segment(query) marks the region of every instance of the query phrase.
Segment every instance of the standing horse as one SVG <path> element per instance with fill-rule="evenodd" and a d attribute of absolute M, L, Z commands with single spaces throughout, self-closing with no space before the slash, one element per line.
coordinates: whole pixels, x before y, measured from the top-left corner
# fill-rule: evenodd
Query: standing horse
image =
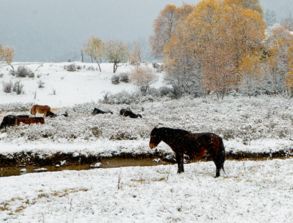
<path fill-rule="evenodd" d="M 5 128 L 6 130 L 6 127 L 14 126 L 16 123 L 16 118 L 27 118 L 30 116 L 26 115 L 8 115 L 4 117 L 0 126 L 0 129 Z"/>
<path fill-rule="evenodd" d="M 192 159 L 196 158 L 199 159 L 206 155 L 210 155 L 216 166 L 216 177 L 220 177 L 220 170 L 223 169 L 224 171 L 225 151 L 223 141 L 221 137 L 215 134 L 211 133 L 191 133 L 191 132 L 179 129 L 163 128 L 154 128 L 151 132 L 149 145 L 151 149 L 155 148 L 162 141 L 169 145 L 175 153 L 176 157 L 176 161 L 178 165 L 178 173 L 184 172 L 184 167 L 183 158 L 185 153 Z"/>
<path fill-rule="evenodd" d="M 33 105 L 31 109 L 31 113 L 32 115 L 36 115 L 37 113 L 45 115 L 43 116 L 46 117 L 47 117 L 47 115 L 50 111 L 51 113 L 51 110 L 50 106 L 46 105 Z"/>

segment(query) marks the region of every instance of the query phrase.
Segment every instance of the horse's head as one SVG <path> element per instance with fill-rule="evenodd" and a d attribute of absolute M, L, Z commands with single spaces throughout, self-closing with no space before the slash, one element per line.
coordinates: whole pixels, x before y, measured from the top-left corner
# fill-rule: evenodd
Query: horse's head
<path fill-rule="evenodd" d="M 152 149 L 156 147 L 157 147 L 157 146 L 161 141 L 162 140 L 160 134 L 159 135 L 159 130 L 158 128 L 154 128 L 151 132 L 150 137 L 149 147 Z"/>

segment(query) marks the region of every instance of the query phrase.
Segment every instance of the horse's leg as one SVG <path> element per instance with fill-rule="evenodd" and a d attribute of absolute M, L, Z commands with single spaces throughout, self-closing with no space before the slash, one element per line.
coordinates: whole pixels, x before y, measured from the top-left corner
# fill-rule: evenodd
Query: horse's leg
<path fill-rule="evenodd" d="M 216 176 L 214 177 L 219 177 L 220 175 L 220 170 L 222 169 L 224 170 L 225 153 L 226 152 L 222 149 L 224 148 L 221 148 L 218 153 L 219 154 L 217 154 L 213 156 L 213 160 L 216 166 Z"/>
<path fill-rule="evenodd" d="M 181 173 L 184 172 L 184 165 L 183 158 L 183 154 L 176 152 L 176 160 L 178 165 L 178 169 L 177 173 Z"/>

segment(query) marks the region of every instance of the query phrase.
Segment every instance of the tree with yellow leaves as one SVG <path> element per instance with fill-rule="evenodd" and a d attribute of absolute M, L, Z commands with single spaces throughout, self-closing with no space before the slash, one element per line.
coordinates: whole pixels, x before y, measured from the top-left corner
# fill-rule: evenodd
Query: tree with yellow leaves
<path fill-rule="evenodd" d="M 0 46 L 0 61 L 2 61 L 8 64 L 12 69 L 13 71 L 14 69 L 14 68 L 12 64 L 14 56 L 14 50 L 11 48 L 2 46 L 1 44 Z"/>
<path fill-rule="evenodd" d="M 86 44 L 85 49 L 84 47 L 84 51 L 89 57 L 90 55 L 91 60 L 94 60 L 98 65 L 100 73 L 102 71 L 101 68 L 100 64 L 102 60 L 104 53 L 104 44 L 101 40 L 96 37 L 91 37 Z"/>
<path fill-rule="evenodd" d="M 241 73 L 241 65 L 243 58 L 251 57 L 257 64 L 258 60 L 255 56 L 262 48 L 262 43 L 265 37 L 265 23 L 262 16 L 262 11 L 257 6 L 258 1 L 237 1 L 203 0 L 195 6 L 192 12 L 188 14 L 185 18 L 178 21 L 176 27 L 164 48 L 164 53 L 166 65 L 168 73 L 177 69 L 178 75 L 182 75 L 185 71 L 190 74 L 187 64 L 193 63 L 193 67 L 200 67 L 200 70 L 201 82 L 204 88 L 208 92 L 213 91 L 222 96 L 230 89 L 236 88 L 242 78 Z M 188 58 L 188 63 L 182 64 L 183 58 Z M 178 69 L 184 71 L 179 73 Z"/>
<path fill-rule="evenodd" d="M 185 4 L 181 7 L 179 7 L 179 8 L 172 4 L 168 4 L 160 13 L 160 14 L 154 23 L 154 34 L 150 39 L 150 43 L 152 52 L 154 56 L 158 57 L 162 57 L 165 45 L 168 43 L 175 31 L 178 23 L 181 19 L 186 17 L 193 9 L 192 5 Z"/>
<path fill-rule="evenodd" d="M 292 98 L 293 96 L 293 39 L 292 41 L 291 39 L 290 44 L 288 51 L 288 73 L 286 77 L 286 84 L 289 92 Z"/>
<path fill-rule="evenodd" d="M 238 7 L 240 6 L 241 7 L 253 10 L 259 12 L 261 14 L 263 14 L 263 11 L 261 6 L 259 0 L 225 0 L 226 3 L 232 5 L 234 5 Z"/>
<path fill-rule="evenodd" d="M 271 89 L 272 87 L 273 92 L 278 93 L 284 92 L 287 88 L 286 83 L 286 79 L 288 75 L 290 67 L 290 50 L 292 45 L 293 37 L 290 31 L 281 25 L 274 27 L 265 42 L 267 50 L 270 55 L 266 61 L 266 75 L 270 75 Z"/>
<path fill-rule="evenodd" d="M 188 38 L 194 42 L 193 47 L 199 58 L 202 67 L 204 88 L 208 91 L 213 91 L 222 96 L 230 89 L 236 88 L 241 79 L 240 66 L 243 57 L 253 57 L 256 52 L 260 50 L 264 38 L 265 24 L 261 15 L 258 11 L 242 7 L 242 5 L 237 5 L 236 3 L 224 2 L 217 0 L 202 0 L 196 7 L 192 13 L 188 16 L 186 24 L 191 32 Z"/>

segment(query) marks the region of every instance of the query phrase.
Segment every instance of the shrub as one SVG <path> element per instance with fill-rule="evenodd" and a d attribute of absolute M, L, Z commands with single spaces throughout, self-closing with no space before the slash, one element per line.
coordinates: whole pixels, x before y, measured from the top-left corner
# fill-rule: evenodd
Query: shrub
<path fill-rule="evenodd" d="M 136 67 L 131 73 L 131 80 L 134 84 L 138 86 L 143 94 L 146 94 L 149 87 L 151 83 L 155 81 L 156 76 L 154 74 L 152 69 L 147 67 Z"/>
<path fill-rule="evenodd" d="M 19 66 L 16 71 L 14 70 L 11 71 L 11 74 L 17 77 L 24 78 L 26 77 L 33 78 L 35 77 L 35 74 L 28 68 L 24 66 Z"/>
<path fill-rule="evenodd" d="M 121 73 L 119 78 L 120 82 L 129 83 L 129 74 L 127 73 Z"/>
<path fill-rule="evenodd" d="M 74 64 L 68 64 L 70 65 L 66 65 L 65 64 L 64 69 L 69 72 L 73 72 L 77 71 L 78 67 Z"/>
<path fill-rule="evenodd" d="M 115 84 L 116 85 L 120 83 L 120 79 L 119 76 L 115 75 L 113 75 L 111 79 L 112 84 Z"/>
<path fill-rule="evenodd" d="M 160 96 L 163 97 L 165 96 L 173 98 L 175 97 L 174 89 L 169 87 L 164 86 L 159 88 Z"/>
<path fill-rule="evenodd" d="M 3 82 L 3 92 L 7 93 L 11 93 L 12 91 L 13 84 L 12 81 L 8 81 L 10 82 Z"/>
<path fill-rule="evenodd" d="M 14 92 L 18 95 L 23 94 L 24 93 L 23 88 L 24 87 L 23 84 L 22 85 L 20 81 L 16 81 L 13 86 L 13 92 Z"/>
<path fill-rule="evenodd" d="M 39 80 L 38 83 L 38 88 L 44 88 L 45 87 L 45 83 L 43 81 Z"/>

